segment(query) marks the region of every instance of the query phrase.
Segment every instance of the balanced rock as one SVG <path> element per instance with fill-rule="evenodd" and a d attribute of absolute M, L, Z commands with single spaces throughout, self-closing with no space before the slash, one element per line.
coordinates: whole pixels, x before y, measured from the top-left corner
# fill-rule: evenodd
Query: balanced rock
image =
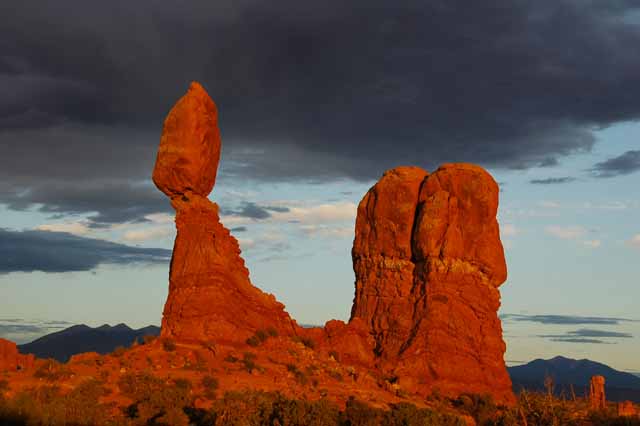
<path fill-rule="evenodd" d="M 203 88 L 198 83 L 192 83 L 187 93 L 171 110 L 165 122 L 152 180 L 160 190 L 170 197 L 172 206 L 176 209 L 176 220 L 177 233 L 171 263 L 169 293 L 163 314 L 161 336 L 187 341 L 205 341 L 210 340 L 233 343 L 243 342 L 259 329 L 273 328 L 283 335 L 294 334 L 297 326 L 274 296 L 263 292 L 251 284 L 248 271 L 241 256 L 238 242 L 220 222 L 217 205 L 206 198 L 214 186 L 221 146 L 215 105 Z"/>
<path fill-rule="evenodd" d="M 221 148 L 221 141 L 219 129 L 217 123 L 217 108 L 202 86 L 196 82 L 192 82 L 186 95 L 181 98 L 172 109 L 165 120 L 153 175 L 153 181 L 160 190 L 171 198 L 190 192 L 205 197 L 210 193 L 215 183 Z"/>
<path fill-rule="evenodd" d="M 499 286 L 506 280 L 506 266 L 496 218 L 498 203 L 498 185 L 484 169 L 471 164 L 445 164 L 432 174 L 415 167 L 401 167 L 387 171 L 360 202 L 356 222 L 356 232 L 352 254 L 356 279 L 356 288 L 350 321 L 362 320 L 368 327 L 375 341 L 375 355 L 388 374 L 396 376 L 404 388 L 427 394 L 436 389 L 445 394 L 456 395 L 464 392 L 489 393 L 499 402 L 514 402 L 510 379 L 503 358 L 506 347 L 502 338 L 501 323 L 497 314 L 500 304 Z"/>

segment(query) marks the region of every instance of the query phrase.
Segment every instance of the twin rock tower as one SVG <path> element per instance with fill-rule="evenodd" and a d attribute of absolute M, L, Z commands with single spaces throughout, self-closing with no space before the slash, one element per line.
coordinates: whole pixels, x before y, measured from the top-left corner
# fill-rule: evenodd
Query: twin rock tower
<path fill-rule="evenodd" d="M 355 294 L 349 323 L 331 320 L 322 328 L 301 328 L 275 298 L 252 285 L 237 241 L 220 222 L 217 205 L 207 198 L 215 183 L 221 148 L 216 106 L 200 84 L 194 82 L 166 117 L 153 175 L 154 184 L 169 198 L 176 211 L 177 235 L 171 261 L 169 295 L 163 312 L 162 335 L 186 342 L 214 342 L 221 345 L 240 346 L 259 329 L 273 328 L 282 336 L 298 336 L 314 340 L 317 352 L 330 350 L 339 354 L 341 360 L 395 379 L 407 391 L 426 396 L 434 391 L 453 396 L 466 392 L 491 394 L 498 402 L 512 403 L 514 398 L 503 358 L 505 350 L 500 322 L 497 313 L 500 303 L 499 287 L 507 277 L 506 266 L 496 218 L 499 190 L 497 183 L 483 168 L 469 164 L 445 164 L 432 173 L 417 167 L 399 167 L 387 171 L 367 193 L 358 206 L 352 255 L 355 274 Z"/>

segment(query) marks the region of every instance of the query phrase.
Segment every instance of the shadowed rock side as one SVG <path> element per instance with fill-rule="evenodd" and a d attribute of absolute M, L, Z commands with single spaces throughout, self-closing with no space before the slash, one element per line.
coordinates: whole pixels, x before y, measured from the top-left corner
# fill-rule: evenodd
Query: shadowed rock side
<path fill-rule="evenodd" d="M 220 155 L 221 143 L 217 122 L 217 111 L 215 105 L 202 87 L 194 82 L 170 112 L 165 121 L 153 177 L 155 185 L 171 199 L 171 204 L 175 208 L 177 233 L 171 262 L 169 295 L 163 312 L 162 336 L 194 341 L 243 342 L 257 330 L 272 327 L 285 336 L 293 334 L 296 326 L 279 302 L 272 295 L 264 293 L 251 284 L 248 271 L 241 256 L 238 242 L 219 221 L 218 206 L 206 198 L 213 187 Z"/>
<path fill-rule="evenodd" d="M 506 266 L 496 218 L 499 187 L 489 174 L 480 167 L 467 164 L 445 164 L 432 174 L 415 167 L 401 167 L 387 171 L 365 196 L 358 207 L 355 239 L 352 253 L 356 278 L 356 291 L 350 321 L 361 320 L 367 324 L 375 341 L 375 354 L 380 368 L 398 377 L 401 386 L 427 394 L 436 389 L 449 395 L 465 392 L 490 393 L 499 401 L 512 402 L 514 398 L 503 358 L 505 347 L 502 337 L 501 323 L 497 315 L 500 302 L 498 286 L 506 280 Z"/>

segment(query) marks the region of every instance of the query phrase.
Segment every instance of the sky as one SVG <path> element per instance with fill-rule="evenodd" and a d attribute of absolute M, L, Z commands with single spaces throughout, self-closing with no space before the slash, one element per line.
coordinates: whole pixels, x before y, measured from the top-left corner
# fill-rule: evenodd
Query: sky
<path fill-rule="evenodd" d="M 193 79 L 202 83 L 218 106 L 223 148 L 218 180 L 210 198 L 220 205 L 222 220 L 240 242 L 254 285 L 276 294 L 299 323 L 320 325 L 332 318 L 347 320 L 355 290 L 350 254 L 357 203 L 387 168 L 415 164 L 433 172 L 442 162 L 474 162 L 487 168 L 501 185 L 499 220 L 510 277 L 502 287 L 501 313 L 509 365 L 559 355 L 596 360 L 626 371 L 640 371 L 639 261 L 640 257 L 640 60 L 640 0 L 459 1 L 453 0 L 320 2 L 236 0 L 174 2 L 136 1 L 41 3 L 29 0 L 0 6 L 0 335 L 22 343 L 73 324 L 127 323 L 135 328 L 159 323 L 168 285 L 168 266 L 174 234 L 173 209 L 150 180 L 164 117 Z"/>

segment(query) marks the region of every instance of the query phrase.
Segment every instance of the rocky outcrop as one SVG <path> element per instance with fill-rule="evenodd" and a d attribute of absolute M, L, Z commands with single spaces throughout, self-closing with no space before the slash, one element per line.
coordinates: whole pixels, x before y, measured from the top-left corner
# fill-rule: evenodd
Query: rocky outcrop
<path fill-rule="evenodd" d="M 618 402 L 617 407 L 617 413 L 619 417 L 638 417 L 640 414 L 640 412 L 632 401 L 624 401 L 622 402 Z"/>
<path fill-rule="evenodd" d="M 496 218 L 498 203 L 498 185 L 488 173 L 480 167 L 468 164 L 445 164 L 432 174 L 415 167 L 401 167 L 387 171 L 360 202 L 356 223 L 356 232 L 352 254 L 356 279 L 356 288 L 350 321 L 362 320 L 368 327 L 375 341 L 375 354 L 381 368 L 396 376 L 403 387 L 427 394 L 435 390 L 448 394 L 459 394 L 464 392 L 491 393 L 498 401 L 510 403 L 514 400 L 509 377 L 503 359 L 505 345 L 502 339 L 501 323 L 497 315 L 501 300 L 498 288 L 506 279 L 506 266 Z"/>
<path fill-rule="evenodd" d="M 27 370 L 32 368 L 36 358 L 32 355 L 24 355 L 19 353 L 17 346 L 14 342 L 0 338 L 0 372 L 5 371 Z"/>
<path fill-rule="evenodd" d="M 274 328 L 282 335 L 294 334 L 296 325 L 273 295 L 263 293 L 251 284 L 248 271 L 241 256 L 238 242 L 220 222 L 217 205 L 206 198 L 214 186 L 220 154 L 221 142 L 217 122 L 217 111 L 215 105 L 201 85 L 194 82 L 170 112 L 165 121 L 153 177 L 155 185 L 171 199 L 171 204 L 175 208 L 177 233 L 171 263 L 169 293 L 163 314 L 161 335 L 187 341 L 243 342 L 258 329 Z"/>
<path fill-rule="evenodd" d="M 431 174 L 417 167 L 401 167 L 390 170 L 367 193 L 358 207 L 355 238 L 352 253 L 356 282 L 355 296 L 349 323 L 329 321 L 324 328 L 300 329 L 284 310 L 284 306 L 252 285 L 237 242 L 220 222 L 217 205 L 206 198 L 214 186 L 221 146 L 215 105 L 200 85 L 193 82 L 188 92 L 172 109 L 165 122 L 153 176 L 155 185 L 169 197 L 176 212 L 177 235 L 171 263 L 169 293 L 163 314 L 162 335 L 184 341 L 211 341 L 234 344 L 244 342 L 258 330 L 275 329 L 281 336 L 296 335 L 309 346 L 349 365 L 356 365 L 384 378 L 395 388 L 424 396 L 437 389 L 443 394 L 456 395 L 466 392 L 492 394 L 498 402 L 513 402 L 511 384 L 503 359 L 505 347 L 497 311 L 500 305 L 499 286 L 506 280 L 506 267 L 496 219 L 499 187 L 489 174 L 479 167 L 467 164 L 446 164 Z"/>
<path fill-rule="evenodd" d="M 590 386 L 589 399 L 592 410 L 602 410 L 606 408 L 605 381 L 605 377 L 600 375 L 596 375 L 591 378 L 590 382 Z"/>

